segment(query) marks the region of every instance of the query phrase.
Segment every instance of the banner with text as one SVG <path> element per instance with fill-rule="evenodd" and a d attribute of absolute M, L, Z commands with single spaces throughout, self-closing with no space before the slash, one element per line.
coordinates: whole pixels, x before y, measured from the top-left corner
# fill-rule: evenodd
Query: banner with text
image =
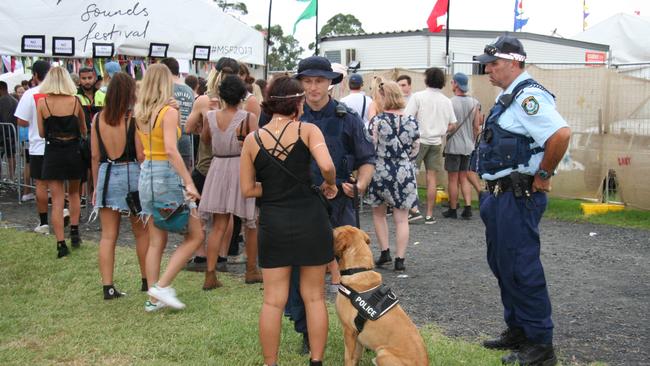
<path fill-rule="evenodd" d="M 264 64 L 264 39 L 261 33 L 244 23 L 224 13 L 210 0 L 179 0 L 173 1 L 145 0 L 113 0 L 109 1 L 83 0 L 1 0 L 0 5 L 0 22 L 3 30 L 0 34 L 0 54 L 18 56 L 69 57 L 86 58 L 93 57 L 93 44 L 114 45 L 114 54 L 143 57 L 149 56 L 151 43 L 168 45 L 166 56 L 182 59 L 194 59 L 196 46 L 203 51 L 202 58 L 208 54 L 211 61 L 227 56 L 247 63 L 260 65 Z"/>

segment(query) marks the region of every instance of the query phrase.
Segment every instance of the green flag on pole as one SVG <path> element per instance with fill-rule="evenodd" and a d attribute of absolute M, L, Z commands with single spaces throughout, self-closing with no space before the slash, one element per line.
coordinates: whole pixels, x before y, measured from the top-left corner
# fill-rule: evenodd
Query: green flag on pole
<path fill-rule="evenodd" d="M 310 1 L 310 2 L 303 12 L 298 18 L 294 24 L 293 31 L 292 35 L 295 34 L 297 25 L 300 21 L 311 18 L 316 16 L 317 6 L 317 1 L 319 0 L 299 0 L 297 1 L 305 2 Z"/>

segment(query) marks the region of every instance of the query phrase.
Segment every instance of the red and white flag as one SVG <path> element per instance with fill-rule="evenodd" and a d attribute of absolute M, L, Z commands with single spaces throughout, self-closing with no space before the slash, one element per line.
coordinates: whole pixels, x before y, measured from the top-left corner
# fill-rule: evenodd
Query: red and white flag
<path fill-rule="evenodd" d="M 430 32 L 438 33 L 442 31 L 445 24 L 448 10 L 448 0 L 437 0 L 437 1 L 427 21 L 427 24 Z"/>

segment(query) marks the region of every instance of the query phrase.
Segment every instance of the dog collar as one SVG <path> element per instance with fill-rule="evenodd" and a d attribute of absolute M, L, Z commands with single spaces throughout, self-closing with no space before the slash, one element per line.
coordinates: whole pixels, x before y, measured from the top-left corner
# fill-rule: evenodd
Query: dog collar
<path fill-rule="evenodd" d="M 356 268 L 350 268 L 345 270 L 341 270 L 340 273 L 342 275 L 346 276 L 351 275 L 362 272 L 367 271 L 371 271 L 372 269 L 358 267 Z"/>

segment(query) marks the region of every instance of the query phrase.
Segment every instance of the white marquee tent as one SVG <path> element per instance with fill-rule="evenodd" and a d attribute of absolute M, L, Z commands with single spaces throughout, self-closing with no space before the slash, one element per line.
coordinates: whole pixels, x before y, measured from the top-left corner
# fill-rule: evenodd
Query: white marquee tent
<path fill-rule="evenodd" d="M 574 39 L 591 42 L 610 45 L 612 58 L 612 63 L 616 64 L 627 63 L 637 63 L 650 62 L 650 43 L 648 40 L 650 36 L 650 18 L 627 14 L 619 13 L 591 27 L 585 31 L 573 37 Z"/>
<path fill-rule="evenodd" d="M 107 1 L 85 0 L 0 0 L 0 55 L 85 58 L 105 56 L 109 54 L 140 57 L 153 56 L 166 56 L 189 60 L 207 58 L 209 49 L 209 60 L 215 61 L 224 55 L 247 63 L 259 65 L 264 65 L 264 40 L 262 34 L 244 23 L 222 12 L 212 0 L 115 0 Z"/>

